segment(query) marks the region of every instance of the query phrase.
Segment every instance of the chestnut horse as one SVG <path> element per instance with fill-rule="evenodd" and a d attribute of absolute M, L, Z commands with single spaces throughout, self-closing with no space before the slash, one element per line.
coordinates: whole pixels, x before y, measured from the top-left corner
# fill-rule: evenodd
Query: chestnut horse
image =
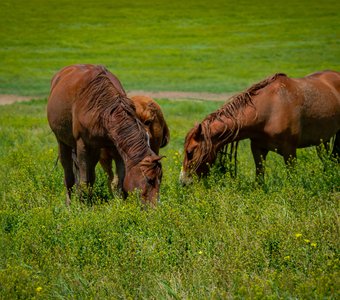
<path fill-rule="evenodd" d="M 151 97 L 145 96 L 137 95 L 130 98 L 133 102 L 135 106 L 137 116 L 143 124 L 147 133 L 148 133 L 149 137 L 150 148 L 158 155 L 159 153 L 159 149 L 166 146 L 170 139 L 170 132 L 166 122 L 163 115 L 161 108 Z M 112 193 L 112 184 L 114 181 L 114 186 L 120 186 L 119 181 L 119 177 L 114 179 L 114 175 L 112 169 L 112 161 L 114 158 L 115 153 L 112 153 L 109 148 L 105 148 L 101 150 L 100 159 L 100 163 L 108 176 L 108 186 L 111 193 Z M 119 172 L 117 169 L 116 171 L 117 175 Z"/>
<path fill-rule="evenodd" d="M 231 98 L 231 101 L 225 104 L 218 110 L 207 116 L 204 120 L 189 131 L 186 137 L 184 148 L 185 154 L 180 179 L 183 184 L 191 182 L 191 175 L 195 173 L 199 176 L 207 174 L 210 165 L 216 160 L 217 154 L 224 147 L 230 143 L 234 143 L 240 140 L 249 138 L 251 142 L 251 149 L 255 163 L 257 179 L 263 182 L 264 178 L 264 162 L 269 151 L 275 151 L 283 156 L 285 163 L 288 164 L 296 158 L 296 149 L 327 142 L 336 134 L 332 155 L 340 157 L 340 73 L 333 71 L 316 72 L 303 78 L 290 78 L 283 74 L 276 74 L 252 86 L 244 92 Z"/>
<path fill-rule="evenodd" d="M 95 179 L 95 167 L 100 157 L 101 148 L 107 148 L 114 152 L 121 180 L 121 187 L 125 194 L 136 189 L 141 191 L 143 202 L 155 206 L 157 201 L 162 174 L 160 157 L 153 152 L 148 144 L 147 134 L 142 123 L 136 116 L 134 104 L 127 96 L 119 80 L 104 67 L 86 64 L 68 66 L 59 71 L 52 79 L 50 93 L 47 106 L 47 113 L 49 124 L 57 139 L 59 147 L 59 157 L 64 170 L 65 185 L 67 189 L 67 198 L 66 203 L 70 205 L 71 191 L 79 174 L 79 184 L 88 186 L 90 191 Z"/>

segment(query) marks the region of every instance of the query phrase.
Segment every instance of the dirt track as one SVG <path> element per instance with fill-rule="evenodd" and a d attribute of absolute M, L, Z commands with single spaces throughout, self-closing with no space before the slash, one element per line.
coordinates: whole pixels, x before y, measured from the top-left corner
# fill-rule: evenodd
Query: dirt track
<path fill-rule="evenodd" d="M 218 101 L 226 101 L 234 94 L 230 93 L 226 93 L 220 94 L 201 92 L 181 92 L 177 91 L 161 92 L 134 91 L 133 91 L 128 92 L 128 96 L 139 95 L 147 95 L 153 98 L 160 99 L 191 99 L 195 100 Z M 28 96 L 10 95 L 2 94 L 0 97 L 0 105 L 10 104 L 16 102 L 31 101 L 29 100 L 44 98 L 43 96 L 36 97 L 32 96 Z"/>

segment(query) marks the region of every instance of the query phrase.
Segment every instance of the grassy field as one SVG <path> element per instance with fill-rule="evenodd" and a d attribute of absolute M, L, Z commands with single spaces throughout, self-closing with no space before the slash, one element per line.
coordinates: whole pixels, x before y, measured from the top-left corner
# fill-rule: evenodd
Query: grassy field
<path fill-rule="evenodd" d="M 139 202 L 133 195 L 125 201 L 108 196 L 105 176 L 98 166 L 95 193 L 97 201 L 92 207 L 75 200 L 69 210 L 64 205 L 65 196 L 60 165 L 53 169 L 57 154 L 55 138 L 48 127 L 45 115 L 45 100 L 2 106 L 0 112 L 0 251 L 0 299 L 245 299 L 339 299 L 339 234 L 340 166 L 328 160 L 322 165 L 313 148 L 299 150 L 296 170 L 288 176 L 281 157 L 272 152 L 268 157 L 265 187 L 259 187 L 254 184 L 254 168 L 247 140 L 241 143 L 239 153 L 239 176 L 234 180 L 213 170 L 212 176 L 187 188 L 181 187 L 178 182 L 182 156 L 183 138 L 188 129 L 198 120 L 222 104 L 214 102 L 202 102 L 159 100 L 171 129 L 172 139 L 169 145 L 160 152 L 167 157 L 163 160 L 164 176 L 161 189 L 162 205 L 155 210 L 141 211 Z"/>
<path fill-rule="evenodd" d="M 228 92 L 240 91 L 250 84 L 276 72 L 285 72 L 291 76 L 303 76 L 314 71 L 326 69 L 340 70 L 340 2 L 336 0 L 317 1 L 313 0 L 291 1 L 251 1 L 247 0 L 235 1 L 216 0 L 174 1 L 151 0 L 131 1 L 122 0 L 118 1 L 82 1 L 1 0 L 0 5 L 0 93 L 47 96 L 50 79 L 55 72 L 65 65 L 76 63 L 99 63 L 105 65 L 120 78 L 127 90 L 154 90 Z"/>
<path fill-rule="evenodd" d="M 309 299 L 340 299 L 339 241 L 340 166 L 329 160 L 321 163 L 313 148 L 298 150 L 298 163 L 294 172 L 288 174 L 281 157 L 272 152 L 268 157 L 266 183 L 262 188 L 254 184 L 254 168 L 248 141 L 241 142 L 239 153 L 239 175 L 233 179 L 214 170 L 209 178 L 184 189 L 178 183 L 185 133 L 198 121 L 222 104 L 215 102 L 157 99 L 163 110 L 171 131 L 171 143 L 160 153 L 167 156 L 163 161 L 164 177 L 161 188 L 162 205 L 155 210 L 141 211 L 137 198 L 133 194 L 125 201 L 109 196 L 103 171 L 98 166 L 95 193 L 97 202 L 91 206 L 74 201 L 70 210 L 64 206 L 65 195 L 60 164 L 54 169 L 57 153 L 56 141 L 47 124 L 45 109 L 50 79 L 55 72 L 65 65 L 76 63 L 104 64 L 118 76 L 126 90 L 164 91 L 229 92 L 239 91 L 274 72 L 284 72 L 292 76 L 301 76 L 322 69 L 340 70 L 340 6 L 339 1 L 222 1 L 157 1 L 153 0 L 129 1 L 87 1 L 1 0 L 0 5 L 0 94 L 35 95 L 39 100 L 0 107 L 0 299 Z"/>

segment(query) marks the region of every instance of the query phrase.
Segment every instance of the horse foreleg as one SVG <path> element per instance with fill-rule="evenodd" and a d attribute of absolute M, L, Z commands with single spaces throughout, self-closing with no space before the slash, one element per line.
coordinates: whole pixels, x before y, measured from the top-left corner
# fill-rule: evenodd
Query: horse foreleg
<path fill-rule="evenodd" d="M 75 183 L 75 176 L 73 170 L 72 149 L 73 148 L 66 145 L 60 141 L 58 141 L 59 147 L 59 155 L 60 161 L 64 170 L 64 183 L 67 191 L 66 196 L 66 200 L 65 202 L 67 206 L 69 206 L 71 202 L 71 195 L 72 189 Z"/>
<path fill-rule="evenodd" d="M 82 194 L 84 187 L 88 191 L 90 198 L 92 193 L 92 187 L 95 181 L 95 167 L 99 159 L 100 151 L 97 149 L 88 148 L 80 138 L 77 142 L 77 156 L 79 168 L 79 181 L 81 192 Z"/>
<path fill-rule="evenodd" d="M 260 147 L 260 146 L 255 143 L 256 142 L 251 141 L 251 149 L 255 164 L 256 170 L 256 181 L 261 184 L 265 183 L 264 182 L 265 164 L 266 157 L 268 153 L 268 150 Z"/>
<path fill-rule="evenodd" d="M 112 158 L 109 153 L 106 149 L 101 149 L 100 156 L 100 163 L 103 169 L 107 175 L 108 176 L 108 180 L 107 182 L 109 191 L 112 196 L 113 193 L 112 186 L 114 178 L 114 174 L 112 168 Z"/>
<path fill-rule="evenodd" d="M 123 187 L 125 176 L 125 165 L 123 160 L 120 155 L 118 155 L 115 157 L 116 173 L 118 177 L 117 188 L 120 193 L 123 193 Z"/>

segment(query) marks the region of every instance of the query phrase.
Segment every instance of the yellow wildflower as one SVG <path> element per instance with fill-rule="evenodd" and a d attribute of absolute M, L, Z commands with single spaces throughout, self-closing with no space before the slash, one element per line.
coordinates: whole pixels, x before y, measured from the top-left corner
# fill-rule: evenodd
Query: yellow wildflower
<path fill-rule="evenodd" d="M 38 292 L 38 293 L 42 291 L 42 286 L 41 288 L 40 286 L 36 288 L 36 292 Z"/>
<path fill-rule="evenodd" d="M 302 234 L 301 233 L 297 233 L 296 232 L 295 237 L 298 238 L 302 237 Z"/>
<path fill-rule="evenodd" d="M 310 243 L 310 240 L 309 239 L 305 239 L 303 240 L 307 243 Z"/>
<path fill-rule="evenodd" d="M 289 256 L 285 256 L 284 259 L 285 260 L 287 261 L 290 260 L 290 256 L 288 255 Z"/>
<path fill-rule="evenodd" d="M 312 247 L 316 248 L 317 244 L 318 243 L 311 243 L 311 245 Z"/>

